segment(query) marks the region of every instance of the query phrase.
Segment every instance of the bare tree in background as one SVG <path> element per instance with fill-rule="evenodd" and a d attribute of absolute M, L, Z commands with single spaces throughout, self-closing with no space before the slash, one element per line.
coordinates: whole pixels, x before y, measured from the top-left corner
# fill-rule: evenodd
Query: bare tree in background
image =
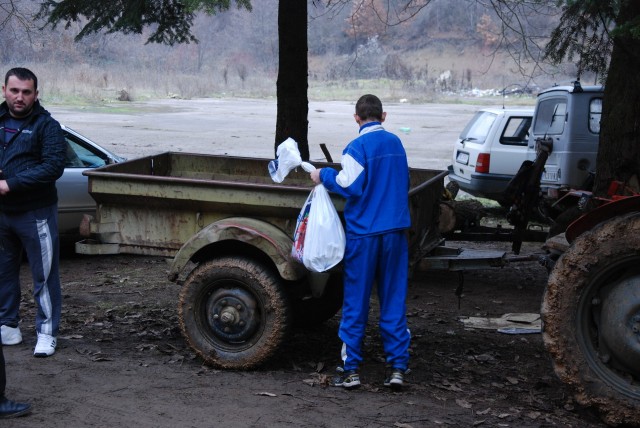
<path fill-rule="evenodd" d="M 19 0 L 0 0 L 0 30 L 4 30 L 14 28 L 17 26 L 21 27 L 29 32 L 34 28 L 30 11 L 29 11 L 24 3 Z"/>
<path fill-rule="evenodd" d="M 9 54 L 16 44 L 23 37 L 31 38 L 31 34 L 36 28 L 33 22 L 32 12 L 26 3 L 19 0 L 0 0 L 0 36 L 2 39 L 2 48 L 0 51 L 0 60 L 7 61 L 9 57 Z"/>

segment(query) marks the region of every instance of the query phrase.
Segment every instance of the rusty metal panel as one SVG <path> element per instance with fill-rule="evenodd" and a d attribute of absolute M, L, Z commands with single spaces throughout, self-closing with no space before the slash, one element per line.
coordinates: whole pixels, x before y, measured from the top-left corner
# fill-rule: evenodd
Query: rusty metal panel
<path fill-rule="evenodd" d="M 184 243 L 207 225 L 226 217 L 247 217 L 263 220 L 283 230 L 288 236 L 292 237 L 298 214 L 313 186 L 308 174 L 301 169 L 291 172 L 283 183 L 275 184 L 267 172 L 268 159 L 262 159 L 168 152 L 111 165 L 84 172 L 89 177 L 89 191 L 98 204 L 96 218 L 92 227 L 101 243 L 120 244 L 120 250 L 140 254 L 163 252 L 174 256 Z M 438 202 L 443 192 L 445 172 L 411 168 L 411 203 L 412 225 L 409 235 L 412 253 L 421 255 L 440 238 L 437 234 Z M 345 200 L 332 193 L 332 199 L 339 213 L 343 212 Z M 317 167 L 330 166 L 340 168 L 338 164 L 316 163 Z"/>
<path fill-rule="evenodd" d="M 176 278 L 189 261 L 201 250 L 217 243 L 230 240 L 244 243 L 258 249 L 268 256 L 274 263 L 282 278 L 293 281 L 298 280 L 305 276 L 306 270 L 303 265 L 294 260 L 291 256 L 292 240 L 282 229 L 275 226 L 271 223 L 257 219 L 244 217 L 230 217 L 210 224 L 192 237 L 180 248 L 173 261 L 169 275 L 170 280 Z"/>
<path fill-rule="evenodd" d="M 423 170 L 411 169 L 411 188 L 409 195 L 410 209 L 412 224 L 408 234 L 409 244 L 410 263 L 411 269 L 421 259 L 442 242 L 438 226 L 440 213 L 439 203 L 444 192 L 444 177 L 448 175 L 446 171 L 436 172 L 429 170 Z"/>
<path fill-rule="evenodd" d="M 75 252 L 79 254 L 94 255 L 98 255 L 119 254 L 119 244 L 104 244 L 90 239 L 86 239 L 75 243 Z"/>

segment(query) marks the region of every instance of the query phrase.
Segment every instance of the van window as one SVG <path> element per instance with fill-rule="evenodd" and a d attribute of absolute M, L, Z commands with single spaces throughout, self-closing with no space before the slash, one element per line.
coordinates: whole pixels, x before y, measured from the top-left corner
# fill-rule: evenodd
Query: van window
<path fill-rule="evenodd" d="M 493 113 L 480 111 L 476 113 L 472 119 L 467 125 L 458 138 L 462 140 L 469 140 L 480 143 L 484 143 L 493 124 L 496 119 L 497 115 Z"/>
<path fill-rule="evenodd" d="M 536 113 L 536 119 L 534 127 L 534 134 L 539 135 L 557 135 L 563 132 L 566 119 L 566 109 L 567 103 L 565 98 L 555 98 L 542 101 L 538 105 Z"/>
<path fill-rule="evenodd" d="M 519 145 L 526 146 L 528 142 L 529 131 L 532 121 L 532 117 L 510 117 L 500 139 L 500 143 L 506 145 Z"/>
<path fill-rule="evenodd" d="M 599 134 L 600 130 L 600 123 L 602 112 L 602 98 L 595 98 L 590 101 L 589 110 L 589 129 L 592 133 Z"/>

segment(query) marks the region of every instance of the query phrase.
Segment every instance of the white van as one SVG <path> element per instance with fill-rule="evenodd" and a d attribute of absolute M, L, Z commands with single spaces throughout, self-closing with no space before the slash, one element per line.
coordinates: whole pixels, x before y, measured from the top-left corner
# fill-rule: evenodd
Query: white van
<path fill-rule="evenodd" d="M 523 161 L 527 159 L 527 146 L 534 108 L 521 107 L 523 108 L 484 108 L 478 111 L 466 126 L 455 143 L 453 148 L 452 163 L 448 168 L 449 172 L 449 179 L 459 185 L 460 189 L 474 196 L 501 201 L 504 190 L 509 182 L 517 172 Z"/>

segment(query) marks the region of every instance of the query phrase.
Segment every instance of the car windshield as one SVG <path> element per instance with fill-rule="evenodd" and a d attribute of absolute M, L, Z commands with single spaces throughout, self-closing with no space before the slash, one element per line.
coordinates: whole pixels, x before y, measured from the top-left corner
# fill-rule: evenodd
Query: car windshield
<path fill-rule="evenodd" d="M 493 113 L 481 111 L 476 113 L 472 120 L 467 125 L 460 135 L 460 140 L 471 140 L 475 142 L 484 143 L 487 137 L 489 130 L 496 119 L 497 115 Z"/>
<path fill-rule="evenodd" d="M 93 151 L 68 137 L 67 139 L 67 160 L 66 167 L 95 168 L 103 166 L 107 164 L 106 160 L 95 149 Z"/>
<path fill-rule="evenodd" d="M 78 134 L 68 128 L 65 128 L 65 138 L 67 145 L 66 163 L 65 168 L 95 168 L 104 166 L 110 163 L 110 157 L 105 150 L 93 145 Z"/>

